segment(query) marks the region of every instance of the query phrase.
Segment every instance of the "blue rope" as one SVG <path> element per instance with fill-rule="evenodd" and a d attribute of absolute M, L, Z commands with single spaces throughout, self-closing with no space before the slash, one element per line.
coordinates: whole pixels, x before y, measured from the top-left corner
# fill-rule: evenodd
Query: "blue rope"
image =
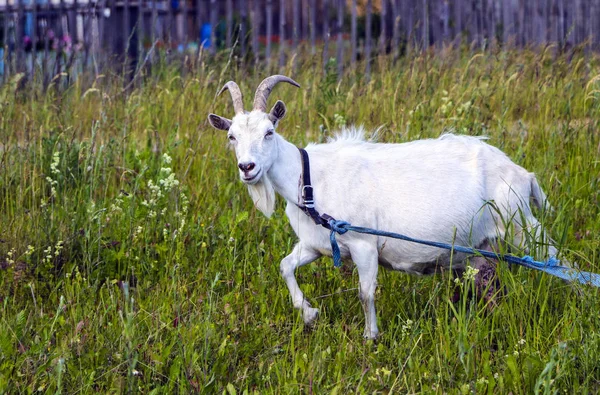
<path fill-rule="evenodd" d="M 329 224 L 331 231 L 330 236 L 330 240 L 332 248 L 332 255 L 335 267 L 341 267 L 341 253 L 336 238 L 336 233 L 342 235 L 349 231 L 398 239 L 406 241 L 469 254 L 478 254 L 485 257 L 495 259 L 501 259 L 507 262 L 519 265 L 544 272 L 568 281 L 577 281 L 583 284 L 600 287 L 600 275 L 595 273 L 585 272 L 564 266 L 560 266 L 560 261 L 554 257 L 550 257 L 547 261 L 542 262 L 534 260 L 534 258 L 530 256 L 519 257 L 507 254 L 498 254 L 493 252 L 438 242 L 417 239 L 396 233 L 361 227 L 352 226 L 350 223 L 333 219 L 329 219 Z"/>

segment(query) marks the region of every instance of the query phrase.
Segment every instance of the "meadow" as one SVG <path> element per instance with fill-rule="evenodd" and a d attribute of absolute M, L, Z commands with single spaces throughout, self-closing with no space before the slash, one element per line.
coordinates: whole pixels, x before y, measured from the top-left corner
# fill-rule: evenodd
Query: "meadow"
<path fill-rule="evenodd" d="M 55 83 L 44 93 L 34 83 L 20 88 L 18 75 L 0 89 L 0 393 L 316 393 L 548 393 L 600 393 L 600 301 L 598 289 L 572 286 L 542 273 L 499 263 L 498 275 L 506 291 L 492 310 L 474 297 L 451 301 L 456 286 L 467 292 L 474 286 L 471 278 L 454 279 L 448 274 L 422 277 L 381 270 L 376 300 L 381 337 L 375 342 L 362 339 L 364 318 L 357 294 L 357 275 L 350 262 L 336 270 L 328 257 L 297 271 L 298 280 L 309 301 L 322 312 L 314 328 L 305 329 L 279 273 L 279 263 L 296 242 L 280 201 L 271 221 L 259 214 L 238 177 L 234 153 L 228 149 L 226 134 L 212 129 L 206 119 L 208 112 L 233 116 L 230 96 L 214 97 L 222 85 L 231 78 L 240 84 L 248 107 L 258 82 L 277 71 L 300 82 L 301 90 L 281 83 L 271 95 L 270 104 L 281 98 L 289 109 L 277 132 L 299 146 L 324 141 L 343 125 L 362 124 L 369 130 L 379 129 L 379 141 L 398 142 L 434 137 L 450 129 L 463 134 L 489 136 L 489 143 L 505 151 L 517 163 L 536 173 L 555 210 L 542 216 L 544 225 L 559 245 L 562 255 L 585 270 L 600 272 L 600 133 L 600 58 L 575 50 L 562 56 L 551 49 L 477 52 L 454 49 L 393 60 L 383 57 L 375 60 L 371 81 L 352 69 L 338 82 L 333 59 L 322 74 L 320 58 L 302 57 L 284 69 L 243 69 L 225 55 L 181 66 L 158 65 L 151 75 L 125 89 L 119 76 L 107 74 L 94 80 L 83 77 L 64 90 Z"/>

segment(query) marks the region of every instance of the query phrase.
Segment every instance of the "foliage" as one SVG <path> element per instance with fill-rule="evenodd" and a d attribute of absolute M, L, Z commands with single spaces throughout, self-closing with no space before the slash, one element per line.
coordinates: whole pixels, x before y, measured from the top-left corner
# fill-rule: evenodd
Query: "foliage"
<path fill-rule="evenodd" d="M 232 153 L 227 151 L 225 134 L 212 130 L 206 121 L 208 111 L 230 116 L 232 111 L 228 98 L 214 98 L 225 80 L 236 79 L 247 96 L 265 75 L 236 69 L 224 61 L 217 64 L 199 63 L 182 73 L 166 65 L 126 95 L 118 78 L 106 75 L 84 89 L 84 78 L 64 92 L 53 86 L 43 95 L 35 87 L 17 91 L 17 79 L 0 89 L 0 392 L 205 392 L 209 393 L 392 392 L 461 393 L 600 392 L 600 308 L 598 291 L 587 287 L 579 290 L 543 274 L 501 266 L 498 272 L 507 293 L 493 310 L 466 296 L 451 302 L 456 284 L 449 275 L 418 277 L 382 271 L 376 297 L 382 335 L 377 343 L 362 341 L 363 315 L 355 290 L 358 278 L 351 265 L 335 271 L 329 258 L 299 270 L 298 277 L 305 294 L 323 312 L 313 330 L 305 330 L 279 274 L 279 261 L 292 249 L 295 239 L 284 215 L 282 201 L 270 222 L 257 213 L 237 176 Z M 473 55 L 456 50 L 398 60 L 377 59 L 370 83 L 358 72 L 350 72 L 338 83 L 331 63 L 324 78 L 315 59 L 298 59 L 298 72 L 279 70 L 300 82 L 302 89 L 280 86 L 273 96 L 286 101 L 289 111 L 278 131 L 299 146 L 317 140 L 340 124 L 361 123 L 390 143 L 437 136 L 448 129 L 467 134 L 485 134 L 514 160 L 536 174 L 556 209 L 543 220 L 566 257 L 588 270 L 600 272 L 599 162 L 600 68 L 596 58 L 558 56 L 550 52 L 490 52 Z M 473 279 L 465 278 L 457 287 L 471 288 Z"/>

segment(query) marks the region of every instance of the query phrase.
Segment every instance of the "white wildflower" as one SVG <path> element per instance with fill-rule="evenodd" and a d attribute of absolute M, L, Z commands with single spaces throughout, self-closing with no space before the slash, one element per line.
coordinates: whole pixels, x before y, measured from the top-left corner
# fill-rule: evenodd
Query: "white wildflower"
<path fill-rule="evenodd" d="M 60 174 L 60 170 L 58 169 L 60 162 L 60 152 L 56 151 L 53 155 L 53 159 L 51 165 L 50 164 L 51 172 L 51 173 L 56 174 L 54 175 Z"/>

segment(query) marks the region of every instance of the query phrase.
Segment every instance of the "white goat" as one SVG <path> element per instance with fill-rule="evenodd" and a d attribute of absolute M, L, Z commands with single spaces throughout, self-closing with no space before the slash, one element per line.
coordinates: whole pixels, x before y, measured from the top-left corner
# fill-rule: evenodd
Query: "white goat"
<path fill-rule="evenodd" d="M 532 213 L 529 200 L 539 207 L 545 204 L 546 199 L 533 174 L 514 163 L 500 150 L 487 144 L 480 138 L 447 134 L 437 139 L 420 140 L 402 144 L 380 144 L 363 141 L 360 130 L 351 129 L 327 144 L 311 144 L 306 149 L 309 155 L 316 210 L 352 224 L 404 234 L 415 238 L 483 248 L 501 240 L 521 246 L 525 234 L 530 232 L 537 241 L 547 242 L 537 220 Z M 227 131 L 237 157 L 240 178 L 247 186 L 256 207 L 269 218 L 274 209 L 276 192 L 287 200 L 286 214 L 299 240 L 291 253 L 282 260 L 280 268 L 291 295 L 294 307 L 301 310 L 306 324 L 311 324 L 319 313 L 305 298 L 295 278 L 295 270 L 325 255 L 331 255 L 329 231 L 318 225 L 298 207 L 302 204 L 302 160 L 298 149 L 274 131 L 287 110 L 284 103 L 278 100 L 270 112 L 266 114 L 266 101 L 273 87 L 281 81 L 300 86 L 288 77 L 275 75 L 267 78 L 258 86 L 252 112 L 244 111 L 240 89 L 233 81 L 228 82 L 219 93 L 230 90 L 236 115 L 231 120 L 209 113 L 209 121 L 214 128 Z M 420 274 L 432 273 L 442 267 L 450 267 L 450 254 L 445 250 L 377 236 L 349 232 L 337 238 L 343 258 L 350 258 L 356 265 L 360 281 L 359 294 L 365 313 L 365 338 L 376 338 L 378 334 L 374 301 L 378 264 L 394 270 Z M 466 255 L 455 253 L 452 260 L 452 269 L 464 268 Z M 511 219 L 514 229 L 507 229 L 507 219 Z M 551 245 L 548 252 L 554 256 L 556 249 Z M 512 240 L 503 240 L 510 232 Z"/>

